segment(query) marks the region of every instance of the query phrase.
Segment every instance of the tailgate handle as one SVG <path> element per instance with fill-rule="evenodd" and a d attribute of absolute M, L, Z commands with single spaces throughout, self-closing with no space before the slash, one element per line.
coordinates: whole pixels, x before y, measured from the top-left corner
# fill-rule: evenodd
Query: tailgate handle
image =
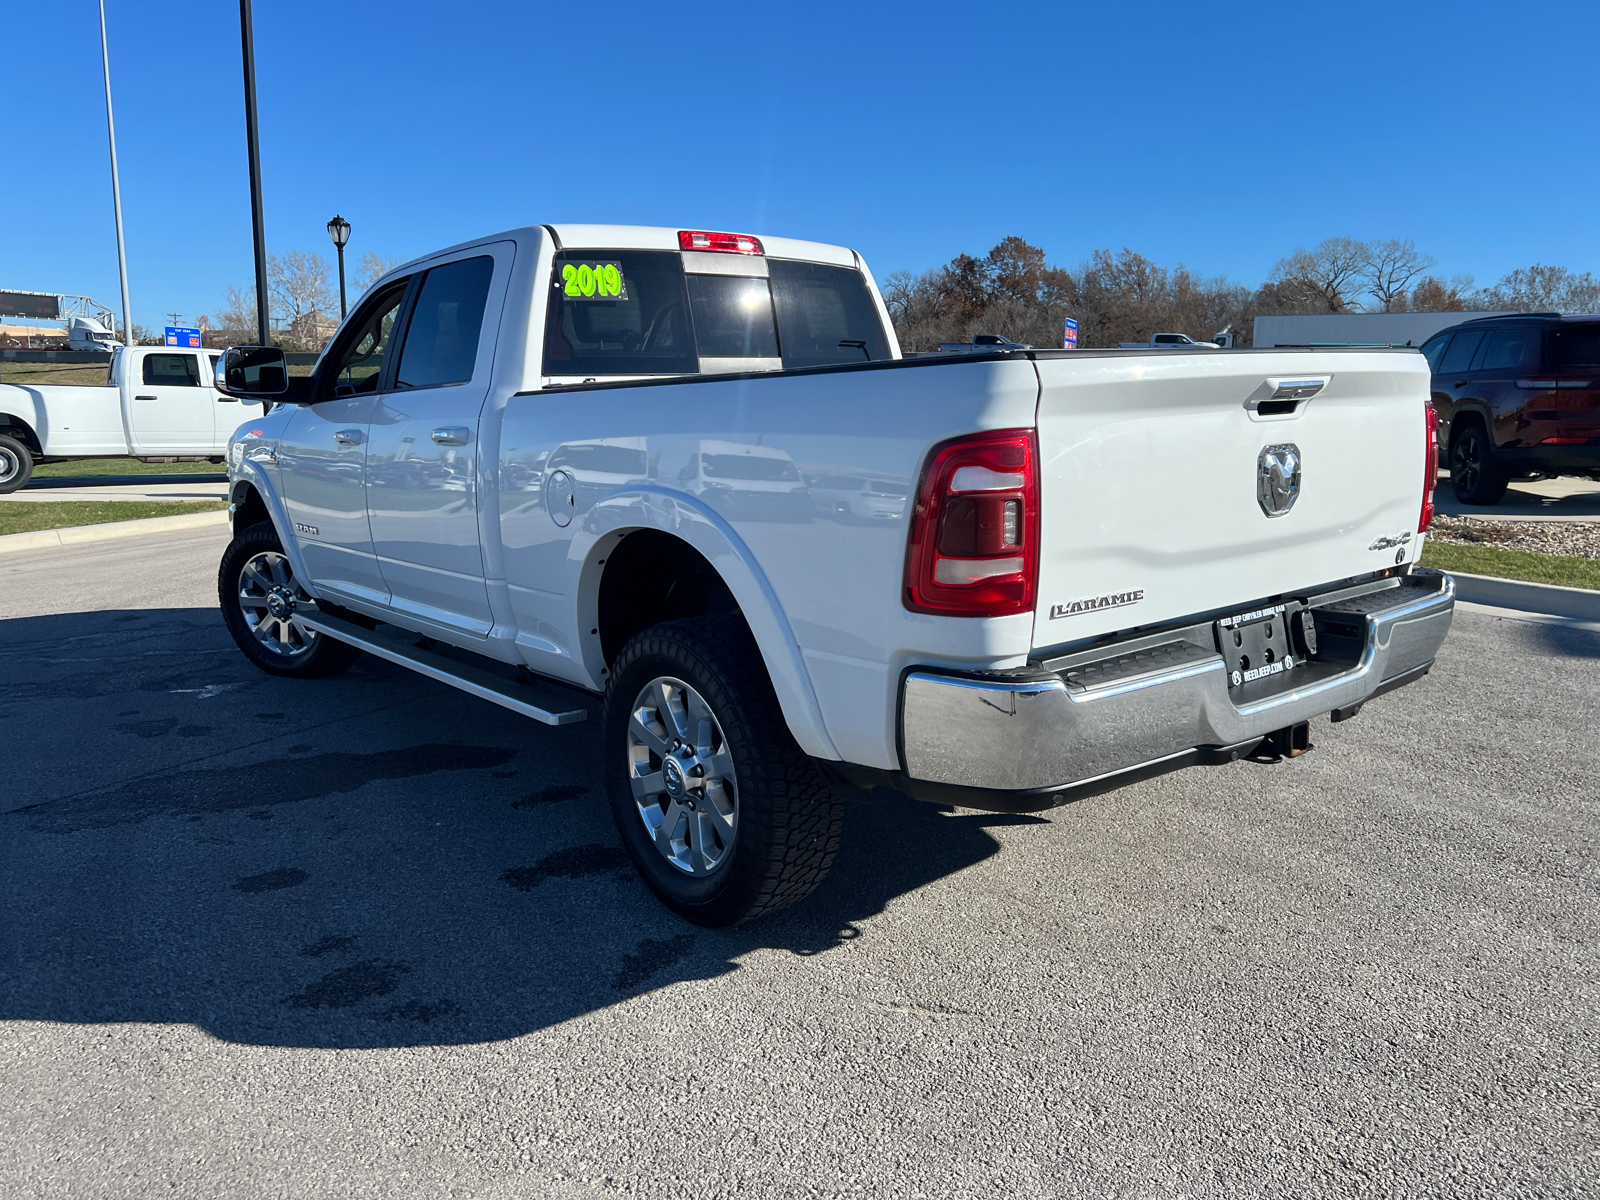
<path fill-rule="evenodd" d="M 1276 385 L 1269 399 L 1275 401 L 1308 399 L 1317 394 L 1328 382 L 1324 379 L 1278 381 L 1268 380 L 1269 384 Z"/>

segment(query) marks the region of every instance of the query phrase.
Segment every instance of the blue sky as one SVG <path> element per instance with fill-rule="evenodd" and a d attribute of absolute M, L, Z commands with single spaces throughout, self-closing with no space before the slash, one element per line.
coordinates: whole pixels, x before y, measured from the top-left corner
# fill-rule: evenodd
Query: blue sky
<path fill-rule="evenodd" d="M 403 259 L 478 234 L 523 224 L 569 220 L 692 226 L 813 238 L 857 247 L 878 273 L 929 267 L 1018 233 L 1070 267 L 1098 247 L 1131 247 L 1161 263 L 1257 283 L 1284 253 L 1329 235 L 1414 238 L 1448 273 L 1471 272 L 1482 284 L 1535 260 L 1600 272 L 1600 161 L 1589 135 L 1598 125 L 1600 4 L 950 4 L 574 5 L 257 0 L 255 18 L 268 250 L 332 252 L 323 226 L 337 210 L 355 225 L 350 250 Z M 250 278 L 251 253 L 237 7 L 222 0 L 106 0 L 134 320 L 157 328 L 174 309 L 190 320 Z M 55 0 L 8 9 L 0 54 L 12 134 L 0 159 L 0 287 L 87 294 L 119 307 L 95 3 Z"/>

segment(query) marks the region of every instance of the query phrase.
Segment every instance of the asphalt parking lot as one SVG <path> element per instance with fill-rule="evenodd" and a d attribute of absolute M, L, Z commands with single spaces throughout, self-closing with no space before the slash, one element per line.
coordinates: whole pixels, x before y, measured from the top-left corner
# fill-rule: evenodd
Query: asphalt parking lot
<path fill-rule="evenodd" d="M 843 854 L 829 882 L 801 908 L 729 932 L 694 929 L 655 904 L 626 863 L 598 793 L 594 725 L 548 730 L 372 659 L 337 680 L 286 682 L 259 674 L 232 648 L 213 605 L 222 530 L 207 531 L 0 556 L 0 721 L 8 746 L 0 791 L 0 1193 L 8 1197 L 250 1196 L 1580 1196 L 1600 1192 L 1600 968 L 1596 854 L 1600 820 L 1600 632 L 1462 612 L 1433 675 L 1338 727 L 1319 721 L 1306 759 L 1188 770 L 1033 819 L 886 802 L 849 806 Z"/>

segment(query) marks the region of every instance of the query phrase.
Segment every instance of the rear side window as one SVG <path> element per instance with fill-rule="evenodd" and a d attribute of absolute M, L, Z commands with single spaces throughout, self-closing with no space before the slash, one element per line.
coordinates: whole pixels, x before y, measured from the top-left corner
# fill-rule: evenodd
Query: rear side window
<path fill-rule="evenodd" d="M 143 366 L 143 382 L 148 385 L 161 386 L 201 386 L 197 358 L 191 354 L 158 354 L 146 355 Z"/>
<path fill-rule="evenodd" d="M 432 268 L 423 279 L 408 326 L 399 364 L 396 386 L 402 388 L 428 387 L 471 382 L 494 264 L 493 256 L 480 256 Z"/>
<path fill-rule="evenodd" d="M 769 268 L 784 368 L 796 368 L 890 358 L 887 337 L 863 275 L 856 269 L 771 259 Z"/>
<path fill-rule="evenodd" d="M 1429 340 L 1421 348 L 1421 352 L 1429 363 L 1430 370 L 1435 373 L 1439 373 L 1441 360 L 1449 343 L 1451 335 L 1446 333 Z"/>
<path fill-rule="evenodd" d="M 1524 365 L 1536 365 L 1537 357 L 1534 351 L 1540 332 L 1533 328 L 1510 328 L 1497 330 L 1492 333 L 1480 367 L 1480 370 L 1514 371 Z"/>
<path fill-rule="evenodd" d="M 699 371 L 690 322 L 684 275 L 679 254 L 668 251 L 600 251 L 563 251 L 556 256 L 546 328 L 543 371 L 544 375 L 593 377 L 652 374 L 691 374 Z"/>
<path fill-rule="evenodd" d="M 1462 374 L 1470 369 L 1473 356 L 1484 336 L 1483 331 L 1464 331 L 1456 334 L 1442 360 L 1439 370 L 1441 374 Z"/>
<path fill-rule="evenodd" d="M 1550 330 L 1545 336 L 1545 366 L 1552 370 L 1573 368 L 1584 369 L 1600 367 L 1600 324 L 1573 324 Z"/>

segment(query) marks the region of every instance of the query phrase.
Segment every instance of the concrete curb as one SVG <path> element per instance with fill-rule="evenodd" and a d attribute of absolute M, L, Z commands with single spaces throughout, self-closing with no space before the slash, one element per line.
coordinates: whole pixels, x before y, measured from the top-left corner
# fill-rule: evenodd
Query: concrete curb
<path fill-rule="evenodd" d="M 229 512 L 224 509 L 199 513 L 67 527 L 19 533 L 0 536 L 0 554 L 45 548 L 107 541 L 158 533 L 228 526 Z"/>
<path fill-rule="evenodd" d="M 1586 621 L 1600 621 L 1600 591 L 1562 586 L 1540 584 L 1454 572 L 1450 572 L 1455 581 L 1457 599 L 1467 602 Z"/>

